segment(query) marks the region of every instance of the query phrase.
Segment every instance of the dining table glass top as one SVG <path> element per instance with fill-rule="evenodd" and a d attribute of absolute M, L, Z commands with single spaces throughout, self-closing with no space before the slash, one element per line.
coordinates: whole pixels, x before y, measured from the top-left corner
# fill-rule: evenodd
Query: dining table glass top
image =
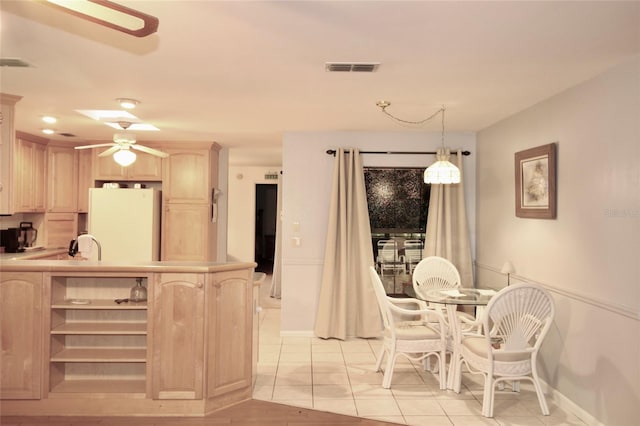
<path fill-rule="evenodd" d="M 426 301 L 432 303 L 439 303 L 447 305 L 464 305 L 483 306 L 488 304 L 492 297 L 496 294 L 496 290 L 488 289 L 464 288 L 432 289 L 425 292 L 423 296 L 417 295 L 412 287 L 405 287 L 405 294 L 410 297 Z"/>

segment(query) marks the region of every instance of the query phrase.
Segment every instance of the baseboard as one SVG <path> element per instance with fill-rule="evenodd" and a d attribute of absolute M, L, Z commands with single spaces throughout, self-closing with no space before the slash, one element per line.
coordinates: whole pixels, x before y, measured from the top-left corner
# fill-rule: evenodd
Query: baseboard
<path fill-rule="evenodd" d="M 546 395 L 550 396 L 553 403 L 561 409 L 574 415 L 586 424 L 592 426 L 607 426 L 606 424 L 602 423 L 585 410 L 563 394 L 552 387 L 542 379 L 540 379 L 541 384 Z"/>

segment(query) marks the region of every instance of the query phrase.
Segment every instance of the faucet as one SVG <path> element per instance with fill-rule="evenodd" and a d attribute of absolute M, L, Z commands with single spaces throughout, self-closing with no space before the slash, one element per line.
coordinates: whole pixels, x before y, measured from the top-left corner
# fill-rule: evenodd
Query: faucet
<path fill-rule="evenodd" d="M 68 254 L 74 258 L 78 251 L 77 249 L 78 245 L 78 240 L 76 239 L 74 240 L 73 240 Z M 101 261 L 101 245 L 100 243 L 95 237 L 91 236 L 92 241 L 97 245 L 98 249 L 98 261 Z"/>

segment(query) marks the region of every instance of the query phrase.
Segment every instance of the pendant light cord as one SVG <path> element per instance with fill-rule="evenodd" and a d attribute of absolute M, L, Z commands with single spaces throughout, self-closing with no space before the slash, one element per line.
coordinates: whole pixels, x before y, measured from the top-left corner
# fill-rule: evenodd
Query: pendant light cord
<path fill-rule="evenodd" d="M 416 121 L 405 120 L 397 117 L 387 111 L 386 109 L 391 103 L 384 101 L 379 101 L 375 104 L 381 108 L 382 112 L 392 119 L 401 123 L 416 125 L 420 125 L 432 119 L 440 113 L 442 112 L 442 116 L 443 136 L 444 134 L 444 113 L 445 109 L 444 106 L 438 110 L 428 117 L 422 120 Z"/>

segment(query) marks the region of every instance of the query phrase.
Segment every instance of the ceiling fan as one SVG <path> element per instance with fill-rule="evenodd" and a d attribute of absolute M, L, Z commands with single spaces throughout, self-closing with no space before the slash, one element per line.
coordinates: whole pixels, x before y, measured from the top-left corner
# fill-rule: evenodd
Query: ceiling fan
<path fill-rule="evenodd" d="M 97 156 L 102 157 L 108 156 L 113 154 L 115 161 L 123 166 L 127 166 L 133 163 L 136 158 L 136 154 L 130 150 L 136 150 L 160 157 L 165 158 L 170 155 L 166 153 L 146 146 L 136 144 L 136 137 L 132 132 L 123 132 L 114 134 L 112 143 L 107 143 L 79 146 L 74 149 L 86 149 L 109 146 L 110 148 L 104 151 Z M 117 122 L 124 131 L 131 126 L 131 122 Z"/>

